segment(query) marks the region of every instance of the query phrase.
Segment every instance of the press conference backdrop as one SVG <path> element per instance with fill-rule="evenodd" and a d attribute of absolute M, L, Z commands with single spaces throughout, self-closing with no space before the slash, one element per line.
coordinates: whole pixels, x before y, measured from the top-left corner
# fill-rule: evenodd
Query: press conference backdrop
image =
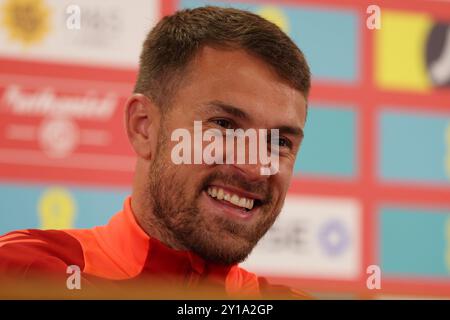
<path fill-rule="evenodd" d="M 282 1 L 219 1 L 175 0 L 164 1 L 136 0 L 131 1 L 111 0 L 0 0 L 0 233 L 23 228 L 59 229 L 64 228 L 86 228 L 106 223 L 111 215 L 121 209 L 123 200 L 129 193 L 135 158 L 124 133 L 122 114 L 125 100 L 130 93 L 135 79 L 140 48 L 145 35 L 160 17 L 181 8 L 191 8 L 209 3 L 251 10 L 278 24 L 303 50 L 312 68 L 313 82 L 305 140 L 295 166 L 295 174 L 282 215 L 243 265 L 250 270 L 270 277 L 272 281 L 301 288 L 321 298 L 450 298 L 450 3 L 441 1 L 288 0 Z M 381 269 L 381 288 L 369 289 L 367 284 L 371 264 Z M 374 3 L 381 9 L 381 24 L 379 29 L 368 28 L 367 21 L 374 11 L 367 10 Z M 68 20 L 77 10 L 81 10 L 81 29 L 73 29 Z"/>

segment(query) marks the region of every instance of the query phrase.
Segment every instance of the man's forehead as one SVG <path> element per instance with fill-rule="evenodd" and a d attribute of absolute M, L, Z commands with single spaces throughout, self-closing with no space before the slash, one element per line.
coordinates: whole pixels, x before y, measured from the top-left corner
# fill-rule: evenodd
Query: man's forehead
<path fill-rule="evenodd" d="M 210 77 L 223 76 L 230 73 L 236 76 L 244 76 L 253 74 L 257 74 L 266 78 L 279 78 L 274 69 L 260 58 L 255 55 L 251 54 L 245 50 L 240 48 L 219 48 L 207 46 L 203 46 L 194 57 L 191 63 L 191 70 L 199 76 L 201 75 Z"/>
<path fill-rule="evenodd" d="M 198 99 L 196 105 L 204 104 L 214 100 L 218 100 L 250 110 L 255 113 L 263 113 L 259 116 L 283 117 L 298 118 L 303 125 L 306 117 L 306 101 L 302 93 L 295 89 L 277 74 L 273 69 L 260 59 L 247 53 L 243 50 L 224 50 L 206 47 L 197 55 L 194 63 L 190 67 L 191 73 L 188 86 L 194 91 Z"/>

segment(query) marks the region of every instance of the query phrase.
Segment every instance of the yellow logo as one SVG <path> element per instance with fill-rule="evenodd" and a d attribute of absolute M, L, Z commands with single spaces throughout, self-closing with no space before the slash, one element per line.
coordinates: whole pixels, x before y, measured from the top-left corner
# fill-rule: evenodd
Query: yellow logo
<path fill-rule="evenodd" d="M 43 0 L 7 0 L 1 8 L 1 25 L 7 29 L 11 40 L 19 42 L 24 46 L 28 46 L 32 44 L 40 42 L 49 31 L 50 29 L 49 22 L 50 8 L 45 4 Z"/>
<path fill-rule="evenodd" d="M 66 189 L 60 188 L 50 188 L 43 193 L 38 204 L 38 211 L 41 223 L 41 229 L 68 229 L 73 228 L 73 224 L 76 210 L 75 202 L 70 194 Z"/>
<path fill-rule="evenodd" d="M 431 88 L 431 82 L 427 73 L 427 68 L 425 59 L 426 41 L 433 24 L 432 19 L 426 14 L 387 10 L 382 12 L 381 17 L 381 29 L 375 33 L 375 80 L 378 86 L 383 89 L 426 91 Z"/>

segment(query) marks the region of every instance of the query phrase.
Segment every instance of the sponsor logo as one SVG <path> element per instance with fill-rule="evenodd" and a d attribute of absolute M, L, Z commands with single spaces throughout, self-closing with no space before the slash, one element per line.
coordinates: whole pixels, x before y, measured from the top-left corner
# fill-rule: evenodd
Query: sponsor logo
<path fill-rule="evenodd" d="M 379 86 L 384 89 L 412 90 L 426 92 L 435 87 L 450 87 L 450 23 L 437 23 L 428 14 L 388 10 L 384 10 L 381 19 L 383 27 L 375 34 L 376 44 L 375 50 L 376 66 L 376 81 Z"/>
<path fill-rule="evenodd" d="M 73 228 L 74 221 L 76 210 L 76 206 L 75 201 L 70 192 L 64 188 L 54 187 L 44 191 L 41 196 L 38 203 L 38 210 L 40 221 L 40 228 L 45 229 L 68 229 Z"/>
<path fill-rule="evenodd" d="M 426 49 L 426 60 L 429 77 L 435 86 L 441 86 L 450 87 L 450 24 L 437 23 L 433 26 L 427 40 Z"/>
<path fill-rule="evenodd" d="M 7 0 L 4 4 L 0 11 L 2 14 L 1 19 L 1 23 L 6 29 L 11 40 L 12 41 L 20 43 L 26 47 L 41 42 L 50 31 L 50 16 L 51 12 L 49 8 L 43 0 Z"/>
<path fill-rule="evenodd" d="M 34 91 L 27 91 L 16 85 L 6 87 L 2 99 L 2 106 L 7 108 L 12 114 L 23 116 L 50 116 L 69 117 L 73 119 L 78 119 L 101 120 L 106 121 L 110 119 L 114 112 L 117 104 L 117 98 L 114 94 L 108 93 L 103 96 L 99 95 L 95 91 L 84 93 L 81 95 L 72 95 L 56 93 L 53 88 L 49 87 L 41 88 Z"/>
<path fill-rule="evenodd" d="M 87 4 L 80 8 L 80 30 L 82 22 L 82 32 L 77 33 L 71 40 L 75 44 L 91 47 L 111 47 L 117 39 L 118 35 L 122 35 L 124 31 L 124 24 L 123 17 L 121 14 L 121 8 L 117 6 L 94 6 L 90 4 Z"/>
<path fill-rule="evenodd" d="M 350 239 L 349 234 L 345 226 L 340 220 L 335 219 L 326 222 L 321 226 L 318 233 L 318 237 L 321 248 L 330 256 L 335 256 L 341 254 L 349 247 Z"/>
<path fill-rule="evenodd" d="M 361 208 L 358 201 L 354 199 L 311 196 L 298 196 L 288 195 L 283 209 L 278 219 L 266 235 L 258 244 L 243 265 L 250 270 L 266 275 L 277 275 L 325 278 L 355 279 L 361 276 L 361 255 L 360 216 Z"/>

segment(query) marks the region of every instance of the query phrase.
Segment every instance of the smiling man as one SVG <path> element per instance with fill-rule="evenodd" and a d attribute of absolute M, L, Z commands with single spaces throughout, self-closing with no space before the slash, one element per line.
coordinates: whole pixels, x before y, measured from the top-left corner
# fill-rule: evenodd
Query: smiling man
<path fill-rule="evenodd" d="M 288 288 L 271 285 L 264 279 L 239 267 L 277 218 L 282 208 L 291 179 L 296 158 L 302 140 L 307 111 L 307 98 L 310 85 L 310 72 L 303 54 L 289 38 L 275 25 L 254 14 L 240 10 L 211 7 L 180 11 L 163 19 L 149 34 L 143 46 L 135 91 L 125 105 L 126 128 L 129 140 L 137 156 L 137 161 L 132 193 L 125 201 L 123 210 L 114 216 L 107 225 L 87 230 L 28 230 L 12 232 L 0 238 L 0 273 L 14 278 L 26 279 L 43 275 L 66 276 L 67 266 L 79 266 L 84 286 L 100 283 L 110 288 L 127 284 L 147 284 L 149 280 L 169 287 L 196 288 L 204 285 L 230 296 L 266 297 L 272 293 L 305 296 Z M 172 134 L 180 129 L 195 136 L 198 122 L 202 123 L 200 135 L 211 129 L 215 134 L 214 139 L 226 139 L 230 129 L 276 130 L 278 137 L 266 143 L 264 135 L 257 135 L 257 145 L 277 154 L 277 171 L 261 175 L 262 161 L 239 161 L 174 163 L 173 152 L 179 142 Z M 238 143 L 231 148 L 224 145 L 213 152 L 215 158 L 235 160 L 235 154 L 243 148 Z M 207 147 L 207 140 L 193 141 L 192 147 Z M 252 156 L 249 142 L 243 146 L 247 160 Z"/>

